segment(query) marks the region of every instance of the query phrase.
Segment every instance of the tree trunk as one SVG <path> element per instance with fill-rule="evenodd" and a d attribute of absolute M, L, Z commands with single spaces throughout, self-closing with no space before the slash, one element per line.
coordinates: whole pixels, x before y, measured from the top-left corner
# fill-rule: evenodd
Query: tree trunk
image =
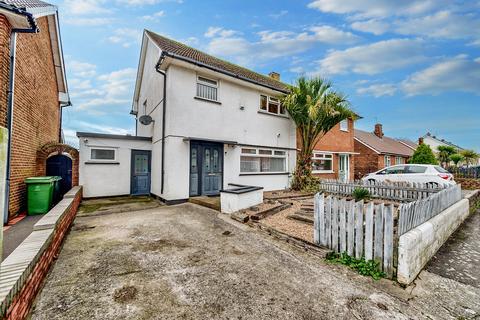
<path fill-rule="evenodd" d="M 303 149 L 298 153 L 298 157 L 294 176 L 291 188 L 294 190 L 301 190 L 311 181 L 312 177 L 312 166 L 311 153 L 313 153 Z"/>

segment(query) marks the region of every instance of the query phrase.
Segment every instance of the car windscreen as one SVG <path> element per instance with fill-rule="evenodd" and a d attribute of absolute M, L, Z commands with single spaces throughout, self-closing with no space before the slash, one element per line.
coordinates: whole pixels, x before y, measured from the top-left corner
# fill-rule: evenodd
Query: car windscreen
<path fill-rule="evenodd" d="M 439 166 L 434 166 L 435 170 L 440 173 L 449 173 L 447 170 Z"/>
<path fill-rule="evenodd" d="M 421 166 L 408 166 L 407 169 L 407 173 L 425 173 L 427 169 L 427 167 Z"/>

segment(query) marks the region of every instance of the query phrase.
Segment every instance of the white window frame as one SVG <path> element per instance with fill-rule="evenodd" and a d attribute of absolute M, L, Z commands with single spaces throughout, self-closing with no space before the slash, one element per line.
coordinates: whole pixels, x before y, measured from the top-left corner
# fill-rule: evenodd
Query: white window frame
<path fill-rule="evenodd" d="M 284 112 L 285 113 L 281 113 L 282 109 L 281 98 L 277 97 L 275 97 L 265 94 L 260 94 L 259 105 L 259 112 L 264 113 L 275 115 L 283 117 L 288 117 L 287 112 L 285 108 L 283 108 Z M 278 105 L 278 113 L 272 112 L 269 111 L 269 107 L 270 103 Z M 261 101 L 262 97 L 267 97 L 267 101 L 266 110 L 262 109 L 261 106 Z"/>
<path fill-rule="evenodd" d="M 385 168 L 391 166 L 391 156 L 387 155 L 385 155 L 384 160 Z M 388 162 L 387 160 L 388 158 Z"/>
<path fill-rule="evenodd" d="M 395 158 L 395 162 L 396 166 L 398 164 L 405 164 L 403 158 L 404 157 L 398 156 Z"/>
<path fill-rule="evenodd" d="M 348 132 L 349 130 L 349 123 L 348 119 L 345 119 L 340 122 L 340 130 L 343 131 Z"/>
<path fill-rule="evenodd" d="M 256 175 L 281 174 L 288 173 L 288 151 L 286 150 L 266 148 L 246 147 L 241 147 L 240 154 L 240 175 Z M 256 172 L 249 172 L 241 171 L 241 162 L 243 156 L 249 157 L 264 158 L 278 158 L 285 159 L 285 171 L 272 171 L 264 172 L 260 171 Z M 260 153 L 266 151 L 272 152 L 270 154 Z M 283 153 L 283 155 L 275 154 L 277 153 Z M 249 152 L 244 152 L 244 150 L 249 150 Z"/>
<path fill-rule="evenodd" d="M 197 74 L 196 83 L 196 97 L 200 99 L 216 102 L 218 102 L 219 94 L 219 80 L 213 79 L 209 77 Z M 198 95 L 198 85 L 200 84 L 211 88 L 215 88 L 216 92 L 216 99 L 211 99 Z M 202 78 L 212 82 L 214 82 L 217 84 L 213 84 L 202 80 Z"/>
<path fill-rule="evenodd" d="M 312 173 L 334 173 L 333 166 L 334 162 L 333 161 L 333 157 L 334 159 L 333 153 L 318 151 L 313 151 L 313 154 L 311 159 L 312 161 L 317 160 L 330 160 L 331 162 L 331 170 L 312 170 Z"/>
<path fill-rule="evenodd" d="M 96 162 L 116 162 L 117 160 L 118 155 L 117 154 L 117 148 L 111 147 L 102 147 L 92 146 L 90 147 L 89 148 L 89 161 Z M 114 159 L 98 159 L 92 158 L 92 152 L 94 149 L 97 150 L 113 150 L 114 152 Z"/>

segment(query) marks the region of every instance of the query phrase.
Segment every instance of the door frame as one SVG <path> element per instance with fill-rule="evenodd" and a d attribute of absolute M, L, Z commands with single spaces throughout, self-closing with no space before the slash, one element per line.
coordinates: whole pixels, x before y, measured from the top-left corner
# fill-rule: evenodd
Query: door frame
<path fill-rule="evenodd" d="M 151 161 L 152 163 L 151 150 L 149 150 L 131 149 L 131 153 L 130 180 L 130 195 L 140 196 L 141 195 L 149 195 L 151 192 L 151 181 L 152 175 L 151 177 L 152 168 Z M 148 193 L 143 193 L 135 194 L 133 193 L 134 189 L 134 175 L 135 165 L 134 156 L 135 152 L 140 152 L 147 153 L 148 155 L 148 170 L 149 174 L 148 185 Z"/>
<path fill-rule="evenodd" d="M 339 180 L 341 179 L 340 172 L 341 162 L 344 161 L 345 168 L 347 169 L 345 175 L 346 179 L 345 182 L 349 181 L 350 179 L 350 155 L 348 154 L 339 154 L 339 167 L 338 171 L 339 175 Z M 346 160 L 342 160 L 342 158 L 344 159 Z"/>
<path fill-rule="evenodd" d="M 219 194 L 202 194 L 203 186 L 203 168 L 204 154 L 204 150 L 201 146 L 216 146 L 220 147 L 220 152 L 219 156 L 222 170 L 221 171 L 221 181 L 220 190 L 223 189 L 225 165 L 224 160 L 224 144 L 219 142 L 215 142 L 199 140 L 191 140 L 189 147 L 189 155 L 188 153 L 189 161 L 189 182 L 188 187 L 189 193 L 189 197 L 202 196 L 215 196 Z M 192 173 L 191 161 L 192 159 L 191 157 L 192 147 L 196 145 L 200 146 L 199 150 L 201 150 L 197 156 L 198 183 L 197 188 L 198 191 L 196 195 L 191 194 L 191 187 L 192 181 L 191 177 Z"/>

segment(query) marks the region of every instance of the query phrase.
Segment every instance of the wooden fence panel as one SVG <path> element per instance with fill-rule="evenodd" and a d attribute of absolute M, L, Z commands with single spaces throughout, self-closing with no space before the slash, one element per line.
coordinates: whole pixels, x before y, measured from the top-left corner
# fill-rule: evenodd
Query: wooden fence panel
<path fill-rule="evenodd" d="M 381 265 L 383 258 L 383 219 L 384 205 L 383 203 L 378 205 L 375 208 L 375 215 L 374 224 L 375 222 L 374 231 L 374 260 L 379 261 Z"/>
<path fill-rule="evenodd" d="M 394 220 L 393 216 L 394 212 L 394 205 L 385 206 L 384 217 L 384 246 L 383 251 L 384 255 L 383 260 L 383 269 L 389 279 L 393 274 L 393 254 L 394 246 L 393 248 L 394 224 Z"/>
<path fill-rule="evenodd" d="M 339 218 L 340 224 L 340 231 L 339 235 L 340 241 L 340 252 L 342 253 L 347 251 L 347 242 L 346 221 L 346 199 L 342 198 L 340 202 L 340 206 L 339 210 L 340 214 L 340 220 Z"/>
<path fill-rule="evenodd" d="M 354 254 L 354 227 L 355 229 L 354 220 L 355 222 L 354 215 L 355 201 L 353 200 L 348 202 L 347 203 L 347 251 L 348 255 L 353 256 Z"/>
<path fill-rule="evenodd" d="M 326 244 L 329 248 L 331 245 L 331 217 L 332 197 L 328 197 L 326 202 L 325 205 L 326 210 L 325 211 L 325 218 L 326 232 L 325 230 L 326 238 Z"/>
<path fill-rule="evenodd" d="M 366 209 L 365 218 L 365 258 L 367 261 L 373 259 L 373 242 L 374 212 L 374 203 L 370 201 L 367 205 Z"/>
<path fill-rule="evenodd" d="M 339 215 L 339 199 L 335 197 L 333 201 L 332 209 L 332 213 L 331 217 L 332 221 L 332 242 L 331 249 L 335 251 L 336 252 L 338 252 L 339 248 L 338 247 L 338 233 L 339 221 L 338 223 Z"/>
<path fill-rule="evenodd" d="M 363 247 L 364 241 L 363 243 L 364 238 L 363 231 L 363 209 L 364 205 L 363 200 L 358 202 L 355 205 L 355 257 L 358 259 L 362 258 L 363 254 Z"/>

